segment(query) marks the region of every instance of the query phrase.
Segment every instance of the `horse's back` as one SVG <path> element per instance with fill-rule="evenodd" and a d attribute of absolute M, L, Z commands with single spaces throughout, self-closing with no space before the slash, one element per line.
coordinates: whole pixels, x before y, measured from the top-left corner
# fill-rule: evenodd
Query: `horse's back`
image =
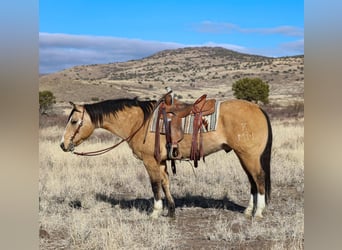
<path fill-rule="evenodd" d="M 245 119 L 251 120 L 251 122 L 265 122 L 266 120 L 264 115 L 260 108 L 260 106 L 251 102 L 242 100 L 234 100 L 236 99 L 232 100 L 222 101 L 220 107 L 220 115 L 223 115 L 223 117 L 234 118 L 233 122 L 239 122 L 242 120 L 247 120 Z M 257 120 L 253 120 L 249 119 L 249 117 L 257 119 Z M 260 121 L 258 120 L 260 119 L 262 120 Z"/>

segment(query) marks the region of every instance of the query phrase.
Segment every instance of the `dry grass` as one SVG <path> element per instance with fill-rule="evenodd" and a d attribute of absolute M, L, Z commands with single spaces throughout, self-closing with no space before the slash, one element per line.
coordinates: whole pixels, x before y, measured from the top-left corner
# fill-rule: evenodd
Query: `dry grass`
<path fill-rule="evenodd" d="M 249 194 L 248 181 L 238 161 L 233 153 L 228 154 L 221 152 L 208 156 L 205 163 L 201 162 L 195 171 L 188 162 L 178 163 L 177 176 L 171 176 L 171 191 L 175 197 L 176 207 L 176 221 L 163 216 L 155 221 L 148 216 L 152 206 L 152 192 L 147 174 L 141 162 L 134 158 L 127 145 L 122 145 L 109 153 L 101 156 L 87 158 L 65 153 L 59 148 L 59 141 L 64 129 L 59 126 L 41 127 L 39 135 L 40 165 L 39 192 L 39 217 L 41 229 L 40 249 L 159 249 L 196 248 L 196 244 L 200 244 L 198 248 L 228 248 L 233 247 L 247 249 L 303 249 L 304 233 L 304 128 L 302 120 L 290 122 L 273 121 L 274 142 L 272 157 L 272 200 L 262 221 L 248 220 L 240 213 L 241 207 L 247 205 Z M 97 149 L 112 145 L 108 135 L 103 136 L 101 132 L 78 147 L 78 151 Z"/>

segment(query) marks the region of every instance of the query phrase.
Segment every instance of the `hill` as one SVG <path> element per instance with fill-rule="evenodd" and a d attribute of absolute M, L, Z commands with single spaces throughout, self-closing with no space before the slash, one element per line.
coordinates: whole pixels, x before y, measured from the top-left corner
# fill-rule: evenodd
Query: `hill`
<path fill-rule="evenodd" d="M 290 103 L 298 100 L 303 101 L 304 95 L 304 55 L 299 56 L 275 58 L 245 54 L 218 47 L 193 47 L 171 50 L 165 50 L 143 59 L 117 63 L 76 66 L 56 73 L 39 76 L 39 90 L 51 90 L 56 97 L 58 103 L 62 104 L 69 101 L 86 102 L 124 97 L 133 97 L 137 96 L 141 99 L 158 99 L 161 94 L 165 93 L 164 88 L 169 85 L 179 97 L 186 101 L 194 100 L 203 93 L 207 93 L 209 97 L 219 98 L 233 98 L 231 87 L 232 83 L 241 78 L 248 77 L 259 77 L 270 85 L 270 101 L 281 105 Z"/>

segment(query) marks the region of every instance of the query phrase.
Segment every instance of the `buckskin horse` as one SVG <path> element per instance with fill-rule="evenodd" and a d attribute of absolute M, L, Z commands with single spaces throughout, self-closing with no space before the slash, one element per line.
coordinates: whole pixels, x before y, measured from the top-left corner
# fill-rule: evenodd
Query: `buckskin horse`
<path fill-rule="evenodd" d="M 168 153 L 165 146 L 166 142 L 165 136 L 160 136 L 160 162 L 154 157 L 155 134 L 148 128 L 158 101 L 143 101 L 135 99 L 122 99 L 108 100 L 90 104 L 78 105 L 71 102 L 72 108 L 60 145 L 64 152 L 73 152 L 75 147 L 88 138 L 96 128 L 106 129 L 122 139 L 120 143 L 127 142 L 132 151 L 143 163 L 149 175 L 154 197 L 153 210 L 151 216 L 157 217 L 162 213 L 163 205 L 161 198 L 161 188 L 164 193 L 167 201 L 168 211 L 168 216 L 175 217 L 175 204 L 169 188 L 169 177 L 166 162 L 168 158 Z M 234 151 L 241 163 L 250 183 L 250 199 L 247 207 L 244 211 L 245 216 L 263 217 L 262 213 L 270 198 L 271 188 L 270 165 L 272 141 L 272 131 L 269 117 L 258 105 L 242 100 L 225 100 L 220 103 L 216 130 L 203 134 L 204 156 L 223 150 L 227 152 Z M 178 147 L 183 159 L 189 159 L 192 136 L 185 134 Z"/>

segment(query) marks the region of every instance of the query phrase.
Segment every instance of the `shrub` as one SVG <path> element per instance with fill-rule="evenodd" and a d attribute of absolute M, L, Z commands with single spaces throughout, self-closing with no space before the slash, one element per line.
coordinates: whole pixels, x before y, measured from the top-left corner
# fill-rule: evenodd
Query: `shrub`
<path fill-rule="evenodd" d="M 238 99 L 243 99 L 249 101 L 253 101 L 257 103 L 259 101 L 265 104 L 269 103 L 268 99 L 269 93 L 269 85 L 261 80 L 260 78 L 244 78 L 237 81 L 232 85 L 232 89 L 234 96 Z"/>
<path fill-rule="evenodd" d="M 39 91 L 39 110 L 40 114 L 47 114 L 47 111 L 52 108 L 53 104 L 57 103 L 56 102 L 56 99 L 52 92 L 47 90 L 45 91 Z"/>

